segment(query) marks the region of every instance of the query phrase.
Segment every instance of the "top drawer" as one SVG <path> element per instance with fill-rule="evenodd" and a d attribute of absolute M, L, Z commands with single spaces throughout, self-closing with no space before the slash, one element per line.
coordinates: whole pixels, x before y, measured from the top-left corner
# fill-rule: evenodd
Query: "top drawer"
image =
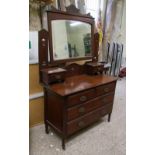
<path fill-rule="evenodd" d="M 67 99 L 67 103 L 69 107 L 70 106 L 85 102 L 95 97 L 96 96 L 95 93 L 95 89 L 90 89 L 90 90 L 82 92 L 79 93 L 68 97 Z"/>
<path fill-rule="evenodd" d="M 96 88 L 96 93 L 97 95 L 101 95 L 115 91 L 115 88 L 116 82 L 114 82 L 112 83 L 100 86 Z"/>

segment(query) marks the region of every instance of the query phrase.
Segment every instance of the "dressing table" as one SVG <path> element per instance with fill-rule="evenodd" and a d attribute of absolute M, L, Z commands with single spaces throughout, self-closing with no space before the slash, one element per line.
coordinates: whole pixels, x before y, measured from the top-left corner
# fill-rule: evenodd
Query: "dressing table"
<path fill-rule="evenodd" d="M 62 138 L 62 148 L 65 149 L 65 143 L 68 137 L 69 137 L 80 130 L 90 125 L 98 120 L 103 116 L 108 115 L 108 121 L 110 121 L 110 117 L 112 112 L 115 90 L 117 78 L 110 76 L 103 75 L 104 66 L 97 62 L 98 42 L 98 34 L 94 34 L 94 18 L 91 17 L 90 14 L 85 15 L 81 15 L 76 7 L 72 5 L 66 8 L 67 12 L 59 11 L 54 8 L 53 7 L 51 11 L 47 11 L 47 27 L 39 32 L 39 72 L 40 82 L 44 89 L 44 116 L 45 130 L 48 135 L 49 131 L 49 127 L 53 128 Z M 85 63 L 81 65 L 82 64 L 74 63 L 80 60 L 85 60 Z"/>

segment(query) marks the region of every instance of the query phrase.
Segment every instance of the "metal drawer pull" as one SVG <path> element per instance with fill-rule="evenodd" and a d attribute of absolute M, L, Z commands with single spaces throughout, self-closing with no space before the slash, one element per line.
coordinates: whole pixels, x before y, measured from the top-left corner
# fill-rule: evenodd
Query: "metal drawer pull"
<path fill-rule="evenodd" d="M 84 127 L 85 123 L 82 121 L 81 120 L 78 124 L 79 127 Z"/>
<path fill-rule="evenodd" d="M 85 108 L 83 107 L 81 107 L 78 109 L 79 113 L 84 113 L 85 112 Z"/>
<path fill-rule="evenodd" d="M 109 92 L 109 88 L 104 88 L 104 92 Z"/>
<path fill-rule="evenodd" d="M 41 65 L 44 66 L 46 66 L 46 61 L 43 61 Z"/>
<path fill-rule="evenodd" d="M 59 75 L 55 75 L 56 80 L 57 79 L 61 79 L 61 76 Z"/>
<path fill-rule="evenodd" d="M 42 38 L 41 41 L 44 42 L 47 40 L 44 38 Z"/>
<path fill-rule="evenodd" d="M 80 101 L 86 101 L 87 99 L 87 97 L 85 96 L 81 96 L 80 99 Z"/>

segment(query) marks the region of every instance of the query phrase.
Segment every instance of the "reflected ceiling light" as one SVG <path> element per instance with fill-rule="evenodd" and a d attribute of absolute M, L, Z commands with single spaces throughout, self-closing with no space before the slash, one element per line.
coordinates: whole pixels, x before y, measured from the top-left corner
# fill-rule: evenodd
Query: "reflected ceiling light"
<path fill-rule="evenodd" d="M 69 25 L 71 26 L 76 26 L 81 24 L 81 22 L 74 22 Z"/>

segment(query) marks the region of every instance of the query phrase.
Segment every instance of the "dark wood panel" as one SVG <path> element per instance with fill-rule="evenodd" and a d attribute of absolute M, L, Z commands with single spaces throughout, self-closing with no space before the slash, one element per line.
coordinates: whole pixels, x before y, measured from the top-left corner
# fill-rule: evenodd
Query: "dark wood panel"
<path fill-rule="evenodd" d="M 67 117 L 68 121 L 70 121 L 76 118 L 86 114 L 89 112 L 94 110 L 107 104 L 109 104 L 113 103 L 114 93 L 113 93 L 103 96 L 98 97 L 83 104 L 79 105 L 73 107 L 68 109 L 67 112 Z"/>
<path fill-rule="evenodd" d="M 95 33 L 94 36 L 94 54 L 93 61 L 96 62 L 98 61 L 98 57 L 99 45 L 99 33 Z"/>
<path fill-rule="evenodd" d="M 48 120 L 52 125 L 57 126 L 55 127 L 62 131 L 63 123 L 63 108 L 64 100 L 54 94 L 50 93 L 52 92 L 47 92 L 47 97 L 45 105 L 46 105 L 45 118 L 47 119 L 44 121 Z"/>
<path fill-rule="evenodd" d="M 70 76 L 80 75 L 85 73 L 85 69 L 84 65 L 81 65 L 74 63 L 71 64 L 64 67 L 67 71 L 66 76 L 67 77 L 72 77 Z"/>
<path fill-rule="evenodd" d="M 42 75 L 40 70 L 44 68 L 47 68 L 48 64 L 48 46 L 49 38 L 48 31 L 47 31 L 43 29 L 39 31 L 38 34 L 39 35 L 38 38 L 39 48 L 38 52 L 39 62 L 39 72 L 40 76 L 39 77 L 39 81 L 42 82 Z"/>
<path fill-rule="evenodd" d="M 92 112 L 88 114 L 89 115 L 83 117 L 71 122 L 67 123 L 67 134 L 70 135 L 83 128 L 98 120 L 101 117 L 109 113 L 111 113 L 112 109 L 112 104 L 109 104 L 100 109 Z"/>

